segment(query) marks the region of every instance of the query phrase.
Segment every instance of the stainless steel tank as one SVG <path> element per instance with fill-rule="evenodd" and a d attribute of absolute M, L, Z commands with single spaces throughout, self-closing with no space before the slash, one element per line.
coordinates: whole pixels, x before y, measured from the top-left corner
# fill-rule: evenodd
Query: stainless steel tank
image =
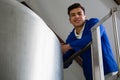
<path fill-rule="evenodd" d="M 60 44 L 57 38 L 54 34 L 48 27 L 43 20 L 32 11 L 26 7 L 15 0 L 0 0 L 0 80 L 62 80 L 62 57 L 60 46 Z"/>

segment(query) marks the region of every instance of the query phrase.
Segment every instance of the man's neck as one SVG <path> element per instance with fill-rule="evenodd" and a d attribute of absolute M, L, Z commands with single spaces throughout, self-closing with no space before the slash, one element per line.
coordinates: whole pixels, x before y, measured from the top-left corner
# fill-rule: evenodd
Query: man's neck
<path fill-rule="evenodd" d="M 82 31 L 83 26 L 75 28 L 76 30 L 76 34 L 80 34 L 81 29 Z"/>
<path fill-rule="evenodd" d="M 82 23 L 84 24 L 75 28 L 76 30 L 76 34 L 80 34 L 80 33 L 83 28 L 85 23 Z"/>

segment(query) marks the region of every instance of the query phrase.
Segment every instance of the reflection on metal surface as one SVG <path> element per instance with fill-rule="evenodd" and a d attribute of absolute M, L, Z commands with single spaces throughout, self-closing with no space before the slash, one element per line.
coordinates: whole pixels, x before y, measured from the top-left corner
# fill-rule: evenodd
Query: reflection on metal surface
<path fill-rule="evenodd" d="M 62 80 L 62 59 L 61 54 L 60 45 L 58 40 L 54 34 L 47 26 L 41 18 L 39 17 L 33 12 L 18 2 L 14 0 L 0 0 L 0 80 Z"/>

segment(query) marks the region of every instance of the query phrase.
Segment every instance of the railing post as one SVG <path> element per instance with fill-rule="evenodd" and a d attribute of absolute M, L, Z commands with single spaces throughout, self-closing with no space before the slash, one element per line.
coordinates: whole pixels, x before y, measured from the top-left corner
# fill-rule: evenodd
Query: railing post
<path fill-rule="evenodd" d="M 102 54 L 101 45 L 100 32 L 100 27 L 95 28 L 97 29 L 92 28 L 94 29 L 92 32 L 92 43 L 91 47 L 92 55 L 91 53 L 92 59 L 92 69 L 93 73 L 92 71 L 93 75 L 93 80 L 104 80 L 104 74 L 103 67 Z"/>
<path fill-rule="evenodd" d="M 117 7 L 112 8 L 113 35 L 114 34 L 115 50 L 116 51 L 116 59 L 117 59 L 117 64 L 118 64 L 119 69 L 120 69 L 120 44 L 119 44 L 119 35 L 118 35 L 117 20 L 116 20 L 116 12 L 119 11 Z M 120 72 L 119 72 L 119 77 L 120 77 Z M 120 70 L 119 70 L 120 71 Z"/>

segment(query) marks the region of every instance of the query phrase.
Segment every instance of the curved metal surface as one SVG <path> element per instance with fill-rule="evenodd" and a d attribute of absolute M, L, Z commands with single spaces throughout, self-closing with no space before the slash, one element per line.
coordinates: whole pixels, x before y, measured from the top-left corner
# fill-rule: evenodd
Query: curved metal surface
<path fill-rule="evenodd" d="M 60 44 L 57 38 L 54 34 L 47 26 L 41 18 L 39 17 L 33 12 L 18 2 L 14 0 L 0 0 L 0 80 L 62 80 L 62 60 L 61 53 Z"/>

